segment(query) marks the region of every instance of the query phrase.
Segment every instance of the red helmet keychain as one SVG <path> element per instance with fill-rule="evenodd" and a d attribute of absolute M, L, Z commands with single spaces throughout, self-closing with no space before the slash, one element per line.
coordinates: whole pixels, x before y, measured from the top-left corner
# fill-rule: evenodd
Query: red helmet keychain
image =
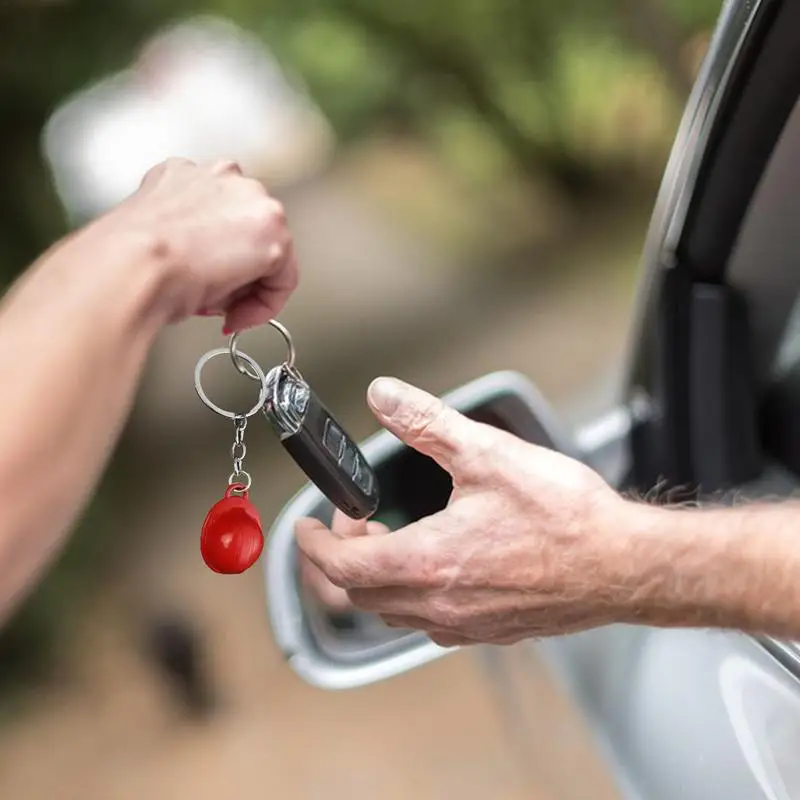
<path fill-rule="evenodd" d="M 263 549 L 264 539 L 259 513 L 250 501 L 248 496 L 252 481 L 251 476 L 242 468 L 246 452 L 244 437 L 248 419 L 259 412 L 265 404 L 267 391 L 264 373 L 255 360 L 245 353 L 239 352 L 237 357 L 247 362 L 259 379 L 261 386 L 257 403 L 246 414 L 239 414 L 220 408 L 209 399 L 202 387 L 201 374 L 205 365 L 215 357 L 230 354 L 230 349 L 226 347 L 210 351 L 201 357 L 195 369 L 195 388 L 202 402 L 216 413 L 234 422 L 235 436 L 231 451 L 233 467 L 224 496 L 210 509 L 202 526 L 200 548 L 202 557 L 207 566 L 215 572 L 222 574 L 238 574 L 244 572 L 257 561 Z"/>

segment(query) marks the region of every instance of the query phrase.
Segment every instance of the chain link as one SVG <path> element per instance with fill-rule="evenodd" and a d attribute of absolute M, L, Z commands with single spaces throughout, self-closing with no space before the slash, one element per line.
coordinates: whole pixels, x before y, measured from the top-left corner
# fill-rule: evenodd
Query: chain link
<path fill-rule="evenodd" d="M 245 432 L 247 425 L 247 417 L 240 415 L 234 418 L 235 432 L 234 442 L 231 448 L 231 456 L 233 460 L 233 471 L 229 479 L 229 485 L 236 483 L 242 483 L 245 487 L 245 491 L 250 488 L 251 481 L 251 477 L 243 468 L 243 462 L 247 452 L 247 448 L 244 439 Z"/>
<path fill-rule="evenodd" d="M 239 416 L 234 420 L 235 428 L 235 439 L 231 449 L 231 456 L 233 460 L 234 473 L 240 473 L 242 470 L 242 464 L 246 455 L 247 449 L 244 440 L 244 436 L 247 425 L 247 420 L 244 416 Z"/>

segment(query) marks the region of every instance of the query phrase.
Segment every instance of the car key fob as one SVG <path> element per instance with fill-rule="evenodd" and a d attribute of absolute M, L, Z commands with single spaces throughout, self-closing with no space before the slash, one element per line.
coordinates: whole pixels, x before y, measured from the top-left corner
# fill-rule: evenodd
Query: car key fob
<path fill-rule="evenodd" d="M 365 519 L 376 512 L 379 501 L 379 488 L 375 473 L 356 444 L 322 403 L 296 369 L 284 363 L 272 369 L 266 377 L 267 397 L 263 411 L 279 438 L 281 444 L 306 475 L 331 502 L 336 507 L 353 519 Z"/>

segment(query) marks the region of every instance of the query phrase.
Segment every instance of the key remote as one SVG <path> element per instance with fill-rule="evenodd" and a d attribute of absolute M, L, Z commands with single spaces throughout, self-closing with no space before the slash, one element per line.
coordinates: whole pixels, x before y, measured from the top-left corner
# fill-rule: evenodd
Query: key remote
<path fill-rule="evenodd" d="M 266 378 L 267 398 L 263 412 L 271 424 L 284 448 L 307 476 L 328 499 L 331 503 L 353 519 L 366 519 L 376 512 L 379 501 L 379 488 L 375 473 L 356 444 L 328 410 L 298 372 L 284 364 L 270 370 Z"/>

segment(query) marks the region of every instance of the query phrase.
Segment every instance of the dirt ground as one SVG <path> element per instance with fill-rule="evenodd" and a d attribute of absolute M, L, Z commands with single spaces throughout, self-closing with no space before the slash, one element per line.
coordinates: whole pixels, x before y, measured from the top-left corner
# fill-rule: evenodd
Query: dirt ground
<path fill-rule="evenodd" d="M 192 458 L 193 425 L 213 425 L 198 408 L 189 377 L 198 354 L 220 342 L 214 322 L 198 321 L 168 334 L 155 359 L 138 414 L 155 441 L 170 432 L 171 458 L 187 461 L 162 498 L 148 494 L 148 506 L 122 521 L 114 534 L 146 543 L 123 577 L 91 608 L 64 657 L 64 681 L 32 697 L 27 712 L 0 733 L 0 796 L 5 800 L 191 800 L 280 797 L 289 800 L 484 799 L 540 798 L 609 800 L 618 796 L 577 716 L 529 648 L 458 653 L 393 681 L 352 692 L 328 694 L 303 684 L 286 666 L 270 638 L 259 569 L 230 582 L 204 571 L 197 555 L 195 522 L 228 474 L 226 429 L 219 436 L 218 457 Z M 375 330 L 391 341 L 395 330 L 410 329 L 424 309 L 441 317 L 435 342 L 391 364 L 402 377 L 438 392 L 494 369 L 513 368 L 531 375 L 557 407 L 581 414 L 607 390 L 626 332 L 632 291 L 631 272 L 595 266 L 594 276 L 549 284 L 546 291 L 523 293 L 477 314 L 469 304 L 455 308 L 447 269 L 433 274 L 427 264 L 402 249 L 400 236 L 362 223 L 369 213 L 337 188 L 300 196 L 288 210 L 306 257 L 303 296 L 284 317 L 299 343 L 320 342 L 305 374 L 320 375 L 319 390 L 359 437 L 374 429 L 362 404 L 362 379 L 334 380 L 342 366 L 329 363 L 337 347 L 354 355 L 367 313 Z M 202 724 L 186 722 L 141 654 L 132 631 L 151 610 L 166 607 L 189 613 L 205 632 L 212 678 L 222 700 L 221 713 Z M 278 509 L 302 480 L 274 450 L 253 466 L 261 508 Z M 332 320 L 327 306 L 333 270 L 351 269 L 350 311 Z M 407 268 L 386 300 L 386 282 L 399 261 Z M 377 277 L 370 249 L 386 238 Z M 630 257 L 628 240 L 606 259 Z M 370 361 L 364 371 L 382 372 L 384 366 Z M 368 246 L 356 231 L 370 230 Z M 193 488 L 176 494 L 176 483 Z"/>

